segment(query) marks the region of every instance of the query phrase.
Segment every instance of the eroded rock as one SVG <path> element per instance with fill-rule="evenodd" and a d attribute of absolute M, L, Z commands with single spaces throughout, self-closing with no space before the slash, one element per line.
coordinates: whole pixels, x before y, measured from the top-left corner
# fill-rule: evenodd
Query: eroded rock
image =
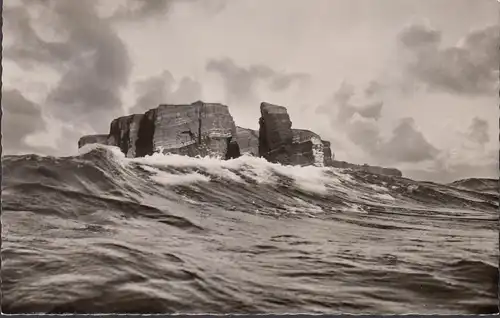
<path fill-rule="evenodd" d="M 189 156 L 210 156 L 225 159 L 236 158 L 243 154 L 262 157 L 271 162 L 287 165 L 302 165 L 328 166 L 366 171 L 371 173 L 398 176 L 402 175 L 400 170 L 375 166 L 353 164 L 335 160 L 329 142 L 324 140 L 317 134 L 311 131 L 302 129 L 292 129 L 292 123 L 285 107 L 264 102 L 260 106 L 261 115 L 258 131 L 236 126 L 227 106 L 220 104 L 199 101 L 191 104 L 179 105 L 163 104 L 142 114 L 136 114 L 117 118 L 111 122 L 109 135 L 91 135 L 80 138 L 78 147 L 91 143 L 98 143 L 116 146 L 128 157 L 143 157 L 157 152 L 177 154 Z"/>
<path fill-rule="evenodd" d="M 110 131 L 108 139 L 108 144 L 113 145 L 119 147 L 126 156 L 130 158 L 136 157 L 136 145 L 138 138 L 138 134 L 140 127 L 141 122 L 144 115 L 138 115 L 136 114 L 117 118 L 113 120 L 110 126 Z"/>
<path fill-rule="evenodd" d="M 264 102 L 260 106 L 261 116 L 259 120 L 259 155 L 269 161 L 275 163 L 287 164 L 292 164 L 290 157 L 292 153 L 293 133 L 291 128 L 292 123 L 285 107 Z"/>
<path fill-rule="evenodd" d="M 310 165 L 323 166 L 331 161 L 331 150 L 329 150 L 329 143 L 322 141 L 321 137 L 312 131 L 300 129 L 292 129 L 292 123 L 285 107 L 262 102 L 261 107 L 261 112 L 259 136 L 259 155 L 272 162 L 290 165 Z"/>
<path fill-rule="evenodd" d="M 83 136 L 79 139 L 78 144 L 78 148 L 80 148 L 88 144 L 102 144 L 107 145 L 108 143 L 108 135 L 100 134 L 98 135 L 89 135 Z"/>
<path fill-rule="evenodd" d="M 254 156 L 259 156 L 259 131 L 250 129 L 244 128 L 237 126 L 236 129 L 236 141 L 238 145 L 241 154 L 246 154 Z"/>

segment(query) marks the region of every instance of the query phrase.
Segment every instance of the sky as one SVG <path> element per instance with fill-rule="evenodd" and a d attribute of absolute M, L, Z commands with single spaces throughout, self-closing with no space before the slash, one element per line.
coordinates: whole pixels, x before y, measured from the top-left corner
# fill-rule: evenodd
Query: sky
<path fill-rule="evenodd" d="M 493 0 L 119 0 L 10 0 L 4 4 L 2 103 L 3 154 L 33 153 L 60 156 L 77 154 L 77 141 L 83 134 L 108 133 L 111 120 L 119 116 L 147 111 L 161 103 L 189 103 L 199 100 L 227 104 L 238 126 L 258 129 L 259 106 L 262 101 L 287 106 L 294 128 L 310 129 L 330 141 L 337 160 L 400 168 L 405 176 L 419 180 L 447 182 L 470 177 L 498 177 L 499 80 L 499 3 Z"/>

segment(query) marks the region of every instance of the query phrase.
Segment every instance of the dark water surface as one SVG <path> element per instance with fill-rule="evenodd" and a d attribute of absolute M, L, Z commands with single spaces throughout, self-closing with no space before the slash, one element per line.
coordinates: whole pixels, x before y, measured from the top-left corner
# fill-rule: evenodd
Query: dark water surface
<path fill-rule="evenodd" d="M 497 313 L 498 267 L 498 193 L 471 191 L 448 186 L 340 170 L 312 167 L 287 167 L 271 164 L 257 158 L 245 157 L 229 161 L 166 156 L 127 160 L 109 148 L 98 148 L 77 157 L 59 158 L 33 156 L 8 156 L 3 158 L 2 210 L 2 274 L 3 312 L 90 313 L 102 312 L 155 313 L 177 312 L 198 313 L 353 313 L 390 314 L 413 313 Z"/>

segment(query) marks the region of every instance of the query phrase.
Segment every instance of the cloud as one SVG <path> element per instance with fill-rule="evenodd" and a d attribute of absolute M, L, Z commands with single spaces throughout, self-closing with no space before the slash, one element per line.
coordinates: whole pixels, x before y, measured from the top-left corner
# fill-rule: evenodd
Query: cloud
<path fill-rule="evenodd" d="M 184 77 L 177 83 L 171 73 L 167 71 L 165 71 L 160 74 L 135 83 L 135 89 L 138 96 L 135 104 L 131 109 L 131 113 L 142 113 L 161 104 L 177 104 L 190 103 L 202 99 L 202 88 L 200 83 L 188 77 Z"/>
<path fill-rule="evenodd" d="M 41 146 L 31 145 L 25 141 L 27 137 L 34 134 L 46 130 L 46 123 L 42 115 L 42 111 L 40 107 L 28 99 L 17 89 L 4 89 L 2 93 L 2 144 L 3 152 L 9 154 L 23 153 L 37 151 L 46 152 L 44 147 Z"/>
<path fill-rule="evenodd" d="M 215 14 L 223 10 L 226 7 L 228 0 L 124 0 L 118 7 L 109 18 L 114 21 L 125 22 L 136 22 L 151 18 L 160 18 L 166 16 L 171 10 L 174 5 L 181 3 L 197 4 L 200 8 L 206 12 Z"/>
<path fill-rule="evenodd" d="M 105 113 L 114 116 L 122 113 L 121 96 L 121 90 L 126 87 L 132 67 L 126 46 L 108 22 L 100 18 L 91 2 L 85 1 L 59 1 L 55 8 L 61 23 L 70 33 L 69 40 L 65 43 L 71 49 L 73 58 L 68 69 L 64 73 L 58 85 L 48 96 L 48 103 L 54 107 L 54 114 L 63 119 L 73 119 L 77 116 L 93 125 L 96 130 L 104 126 L 108 126 L 109 116 L 104 123 L 99 120 Z"/>
<path fill-rule="evenodd" d="M 122 113 L 121 90 L 127 86 L 132 65 L 126 47 L 109 22 L 97 14 L 96 1 L 44 1 L 45 6 L 40 6 L 40 1 L 24 1 L 25 6 L 16 6 L 4 15 L 11 28 L 7 34 L 14 44 L 5 48 L 8 58 L 21 65 L 28 63 L 32 65 L 51 66 L 61 73 L 61 79 L 48 95 L 44 106 L 52 116 L 64 121 L 71 121 L 76 124 L 82 122 L 89 124 L 97 131 L 107 128 L 110 118 Z M 65 41 L 53 42 L 43 39 L 35 30 L 35 22 L 44 22 L 49 21 L 43 26 L 53 30 L 64 30 Z M 37 15 L 30 17 L 28 9 L 37 9 Z"/>
<path fill-rule="evenodd" d="M 317 108 L 316 112 L 329 116 L 331 125 L 334 130 L 342 133 L 355 145 L 365 153 L 365 157 L 371 157 L 374 163 L 383 164 L 416 163 L 433 159 L 439 154 L 439 150 L 434 147 L 417 128 L 412 118 L 404 118 L 393 128 L 389 138 L 384 138 L 379 120 L 382 113 L 384 104 L 381 97 L 383 86 L 374 80 L 362 92 L 357 94 L 353 86 L 344 82 L 333 96 L 329 102 Z M 346 148 L 342 145 L 336 145 L 334 140 L 333 145 Z"/>
<path fill-rule="evenodd" d="M 439 154 L 439 150 L 429 143 L 423 134 L 416 128 L 414 120 L 411 118 L 403 118 L 396 127 L 392 130 L 392 137 L 387 141 L 382 143 L 377 150 L 377 155 L 382 158 L 385 158 L 387 161 L 392 163 L 405 162 L 415 163 L 434 159 Z"/>
<path fill-rule="evenodd" d="M 37 64 L 49 64 L 55 68 L 71 59 L 72 53 L 64 43 L 56 42 L 51 42 L 43 40 L 36 31 L 32 23 L 34 19 L 27 9 L 40 4 L 36 1 L 23 1 L 24 6 L 9 6 L 3 9 L 5 28 L 5 37 L 7 41 L 11 39 L 12 44 L 4 48 L 3 57 L 18 63 L 21 67 L 32 70 Z M 48 2 L 49 6 L 53 2 Z"/>
<path fill-rule="evenodd" d="M 430 47 L 434 48 L 438 46 L 441 41 L 441 34 L 439 31 L 432 28 L 426 24 L 413 24 L 405 27 L 400 33 L 398 37 L 401 43 L 406 47 L 410 49 L 416 49 L 426 47 Z"/>
<path fill-rule="evenodd" d="M 498 93 L 498 85 L 500 52 L 499 48 L 500 38 L 499 30 L 497 25 L 490 26 L 485 28 L 471 31 L 456 46 L 442 46 L 441 32 L 422 24 L 414 24 L 403 29 L 398 36 L 401 46 L 409 55 L 409 59 L 404 67 L 407 75 L 430 90 L 474 96 Z"/>
<path fill-rule="evenodd" d="M 382 86 L 376 82 L 371 82 L 367 88 L 361 96 L 357 96 L 354 86 L 347 83 L 343 82 L 338 90 L 334 94 L 331 100 L 318 108 L 317 112 L 330 113 L 337 111 L 336 116 L 331 118 L 337 123 L 345 124 L 356 115 L 363 117 L 361 118 L 378 120 L 380 118 L 383 107 L 383 103 L 379 98 L 377 94 L 379 93 Z"/>
<path fill-rule="evenodd" d="M 474 118 L 473 118 L 472 122 L 469 128 L 469 131 L 467 135 L 469 139 L 470 140 L 480 145 L 484 145 L 490 141 L 489 130 L 489 125 L 487 121 L 486 120 L 476 117 Z"/>
<path fill-rule="evenodd" d="M 232 59 L 226 58 L 222 59 L 212 59 L 207 62 L 206 67 L 206 71 L 218 73 L 223 79 L 228 101 L 252 101 L 257 99 L 256 92 L 256 85 L 262 83 L 266 84 L 269 89 L 273 91 L 283 91 L 287 89 L 296 82 L 303 81 L 308 79 L 308 75 L 301 73 L 296 73 L 278 72 L 267 66 L 259 64 L 251 65 L 247 67 L 243 67 L 236 64 Z"/>
<path fill-rule="evenodd" d="M 175 0 L 127 0 L 122 3 L 115 11 L 111 17 L 111 19 L 116 20 L 123 20 L 125 21 L 138 20 L 150 17 L 157 17 L 162 16 L 168 13 L 173 3 L 179 1 Z"/>

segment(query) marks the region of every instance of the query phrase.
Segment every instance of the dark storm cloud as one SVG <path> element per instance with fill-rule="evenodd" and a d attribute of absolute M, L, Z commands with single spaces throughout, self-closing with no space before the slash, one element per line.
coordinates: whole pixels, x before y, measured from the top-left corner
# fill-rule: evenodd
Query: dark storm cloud
<path fill-rule="evenodd" d="M 439 150 L 429 143 L 424 136 L 416 127 L 413 118 L 403 118 L 400 122 L 392 131 L 392 136 L 388 141 L 382 142 L 380 146 L 377 150 L 377 156 L 391 162 L 398 162 L 415 163 L 434 159 L 439 154 Z"/>
<path fill-rule="evenodd" d="M 38 64 L 49 64 L 56 67 L 70 59 L 72 55 L 72 51 L 64 43 L 43 41 L 37 33 L 32 24 L 33 19 L 28 12 L 27 7 L 19 6 L 9 6 L 4 9 L 5 37 L 12 40 L 12 45 L 4 48 L 3 57 L 14 61 L 24 68 L 32 68 Z M 24 6 L 35 6 L 40 3 L 37 1 L 34 0 L 30 1 L 23 1 Z M 47 2 L 48 6 L 54 2 Z"/>
<path fill-rule="evenodd" d="M 152 16 L 155 17 L 165 15 L 170 9 L 173 3 L 179 0 L 128 0 L 122 2 L 111 18 L 119 20 L 128 20 L 141 19 Z"/>
<path fill-rule="evenodd" d="M 426 46 L 430 46 L 434 47 L 438 46 L 441 40 L 441 33 L 438 31 L 433 29 L 426 25 L 414 24 L 408 26 L 401 31 L 399 35 L 399 39 L 401 43 L 405 46 L 409 48 L 421 48 Z"/>
<path fill-rule="evenodd" d="M 227 3 L 227 0 L 126 0 L 121 2 L 117 9 L 109 19 L 127 22 L 141 21 L 146 18 L 154 18 L 163 17 L 169 13 L 173 5 L 180 3 L 189 3 L 196 4 L 208 13 L 217 13 L 224 9 Z"/>
<path fill-rule="evenodd" d="M 476 117 L 472 120 L 472 122 L 469 128 L 468 137 L 470 140 L 480 145 L 483 145 L 490 141 L 489 130 L 489 126 L 487 121 Z"/>
<path fill-rule="evenodd" d="M 135 84 L 135 89 L 138 95 L 135 105 L 131 109 L 131 113 L 142 113 L 161 104 L 191 103 L 201 99 L 202 91 L 201 84 L 188 77 L 183 77 L 175 88 L 176 81 L 170 72 L 164 70 L 164 72 L 156 76 L 140 81 Z"/>
<path fill-rule="evenodd" d="M 99 17 L 96 10 L 97 2 L 93 0 L 77 1 L 48 1 L 26 0 L 23 6 L 13 7 L 4 17 L 12 27 L 5 34 L 12 39 L 13 45 L 5 48 L 8 58 L 22 65 L 27 63 L 33 65 L 54 66 L 62 75 L 57 85 L 49 94 L 45 105 L 53 116 L 74 123 L 87 123 L 97 130 L 105 130 L 111 117 L 121 114 L 121 91 L 127 84 L 131 69 L 131 64 L 126 47 L 109 22 Z M 51 22 L 47 27 L 64 32 L 66 40 L 62 42 L 52 42 L 42 39 L 35 31 L 34 22 L 41 22 L 42 17 Z M 37 6 L 39 18 L 29 17 L 27 9 L 31 6 Z M 45 6 L 38 6 L 41 2 Z"/>
<path fill-rule="evenodd" d="M 380 85 L 376 82 L 370 83 L 369 87 L 364 92 L 363 104 L 357 104 L 351 100 L 355 97 L 355 87 L 344 82 L 333 96 L 330 102 L 326 103 L 318 108 L 318 112 L 326 113 L 330 114 L 332 119 L 336 122 L 339 122 L 345 124 L 352 119 L 352 117 L 356 114 L 364 118 L 377 120 L 380 118 L 383 107 L 383 102 L 376 99 L 376 95 L 378 92 Z M 335 110 L 337 111 L 335 116 Z"/>
<path fill-rule="evenodd" d="M 282 91 L 288 89 L 294 82 L 307 79 L 308 75 L 300 73 L 294 73 L 278 72 L 267 66 L 258 64 L 247 67 L 236 65 L 232 59 L 226 58 L 217 60 L 215 59 L 209 60 L 206 66 L 207 71 L 218 73 L 223 79 L 228 100 L 252 100 L 256 99 L 255 87 L 257 83 L 263 82 L 267 84 L 268 88 L 274 91 Z"/>
<path fill-rule="evenodd" d="M 439 154 L 439 150 L 429 143 L 421 132 L 416 127 L 412 118 L 403 118 L 392 132 L 391 136 L 387 141 L 383 137 L 378 123 L 383 109 L 383 101 L 376 98 L 382 86 L 376 82 L 372 82 L 364 91 L 360 102 L 356 103 L 352 101 L 356 91 L 352 85 L 344 83 L 334 95 L 331 101 L 319 107 L 317 111 L 330 117 L 332 127 L 343 130 L 348 138 L 361 149 L 382 164 L 409 163 L 415 163 L 435 158 Z"/>
<path fill-rule="evenodd" d="M 459 45 L 447 47 L 441 46 L 441 36 L 440 32 L 421 25 L 414 25 L 404 28 L 399 35 L 400 44 L 410 53 L 410 60 L 406 66 L 406 70 L 409 76 L 424 84 L 428 89 L 451 93 L 471 95 L 484 95 L 498 92 L 498 75 L 500 56 L 499 46 L 500 42 L 500 36 L 498 26 L 496 25 L 472 31 L 464 37 Z"/>
<path fill-rule="evenodd" d="M 299 73 L 293 73 L 289 74 L 276 74 L 269 85 L 269 86 L 272 91 L 280 91 L 288 89 L 294 82 L 303 80 L 307 80 L 309 77 L 308 75 Z"/>
<path fill-rule="evenodd" d="M 80 115 L 82 120 L 90 120 L 90 124 L 99 130 L 108 126 L 109 116 L 119 115 L 122 111 L 121 104 L 121 90 L 126 87 L 131 70 L 131 64 L 126 46 L 108 22 L 98 17 L 94 3 L 87 1 L 58 1 L 55 10 L 58 15 L 61 26 L 66 27 L 70 35 L 67 44 L 71 48 L 74 54 L 70 66 L 63 75 L 57 87 L 49 94 L 48 102 L 55 107 L 54 112 L 64 119 L 75 119 L 75 114 Z M 109 114 L 107 118 L 102 118 L 104 114 Z"/>
<path fill-rule="evenodd" d="M 3 112 L 2 119 L 2 142 L 3 152 L 8 154 L 13 153 L 21 153 L 47 150 L 42 147 L 33 146 L 26 143 L 25 138 L 28 136 L 45 130 L 46 124 L 42 117 L 42 112 L 39 106 L 24 97 L 20 90 L 12 89 L 10 90 L 3 90 L 2 95 L 2 108 Z"/>

